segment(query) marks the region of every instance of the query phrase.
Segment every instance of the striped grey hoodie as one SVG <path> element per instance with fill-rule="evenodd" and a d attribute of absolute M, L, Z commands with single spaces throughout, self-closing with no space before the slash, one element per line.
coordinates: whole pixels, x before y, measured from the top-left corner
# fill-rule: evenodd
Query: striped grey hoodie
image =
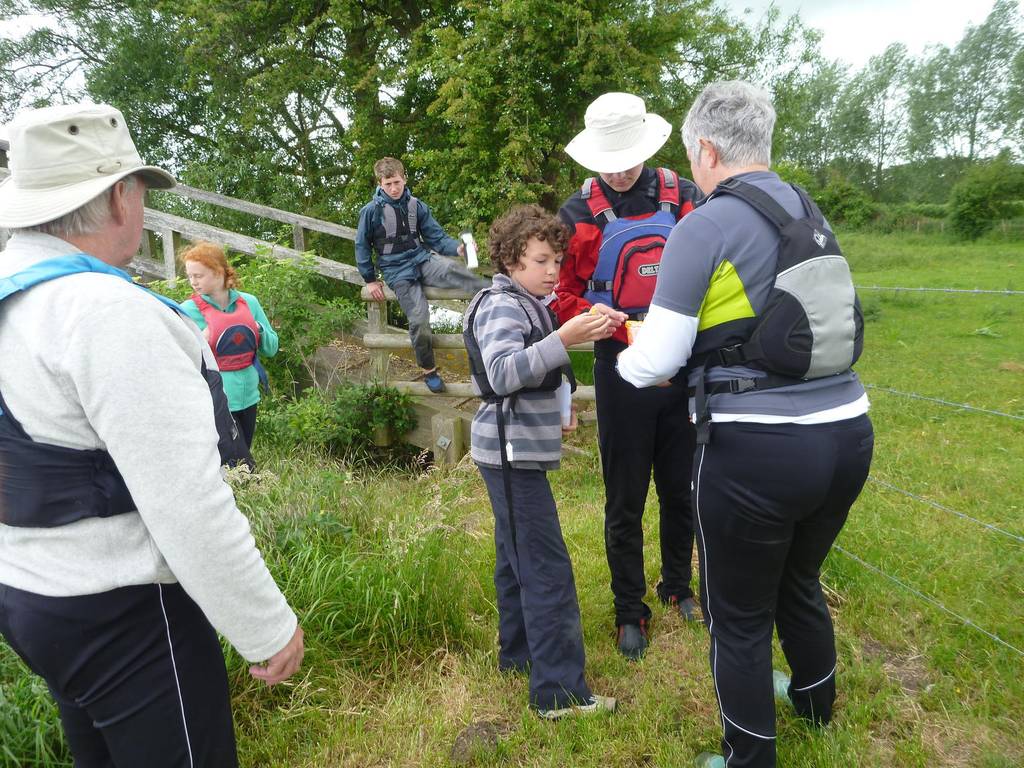
<path fill-rule="evenodd" d="M 519 299 L 501 291 L 483 290 L 475 297 L 464 317 L 464 324 L 468 322 L 474 306 L 479 305 L 473 321 L 473 331 L 480 348 L 488 380 L 497 395 L 510 395 L 524 388 L 538 386 L 550 370 L 569 364 L 569 356 L 554 328 L 551 316 L 543 304 L 507 275 L 495 274 L 491 286 L 501 289 L 514 288 Z M 510 460 L 515 469 L 558 469 L 561 454 L 561 419 L 555 391 L 522 392 L 503 401 L 507 441 L 511 443 Z M 501 467 L 496 414 L 497 404 L 482 403 L 473 419 L 471 430 L 471 456 L 479 465 Z M 534 326 L 541 329 L 544 339 L 529 347 L 524 346 L 531 333 L 531 319 Z M 524 311 L 525 306 L 530 313 L 529 319 Z"/>

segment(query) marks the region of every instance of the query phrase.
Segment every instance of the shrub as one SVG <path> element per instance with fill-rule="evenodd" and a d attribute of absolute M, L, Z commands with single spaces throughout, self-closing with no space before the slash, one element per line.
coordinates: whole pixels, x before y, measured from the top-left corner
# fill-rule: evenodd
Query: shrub
<path fill-rule="evenodd" d="M 952 230 L 963 239 L 973 240 L 978 238 L 994 226 L 999 219 L 1011 217 L 1019 208 L 1015 201 L 1024 193 L 1024 170 L 1003 155 L 993 160 L 973 166 L 953 189 L 950 202 L 950 221 Z"/>
<path fill-rule="evenodd" d="M 871 222 L 877 216 L 877 210 L 875 205 L 864 191 L 840 174 L 833 172 L 827 182 L 815 196 L 815 200 L 831 225 L 844 224 L 852 228 L 859 228 Z"/>
<path fill-rule="evenodd" d="M 259 416 L 262 437 L 283 444 L 297 444 L 324 449 L 336 454 L 364 453 L 372 449 L 377 435 L 382 431 L 389 431 L 396 438 L 416 427 L 416 416 L 410 397 L 382 385 L 363 385 L 347 384 L 339 387 L 331 394 L 315 389 L 307 390 L 300 398 L 293 400 L 279 399 L 271 401 L 260 411 Z"/>

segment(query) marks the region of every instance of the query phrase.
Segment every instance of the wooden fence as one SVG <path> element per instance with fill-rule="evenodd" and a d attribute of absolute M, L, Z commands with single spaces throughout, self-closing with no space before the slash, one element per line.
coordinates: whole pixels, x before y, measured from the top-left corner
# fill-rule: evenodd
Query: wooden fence
<path fill-rule="evenodd" d="M 306 250 L 307 233 L 313 232 L 354 242 L 356 230 L 350 227 L 180 184 L 166 193 L 292 226 L 292 245 L 284 246 L 147 207 L 144 214 L 144 234 L 140 251 L 129 267 L 145 278 L 173 281 L 178 278 L 177 252 L 182 241 L 208 240 L 249 255 L 261 254 L 287 260 L 310 258 L 312 269 L 329 278 L 360 286 L 366 285 L 357 269 L 352 265 L 310 254 Z M 389 359 L 392 352 L 410 349 L 408 333 L 387 324 L 387 305 L 371 300 L 365 287 L 359 292 L 367 307 L 367 315 L 361 338 L 362 345 L 370 352 L 370 377 L 416 396 L 420 425 L 409 438 L 412 443 L 433 451 L 438 462 L 444 464 L 456 462 L 468 451 L 470 413 L 454 407 L 451 398 L 464 399 L 473 397 L 471 384 L 447 381 L 444 395 L 433 395 L 422 381 L 389 381 Z M 456 290 L 426 287 L 424 292 L 428 299 L 436 301 L 467 301 L 473 296 Z M 435 349 L 464 349 L 462 334 L 434 334 L 433 342 Z M 0 139 L 0 182 L 9 174 L 4 164 L 7 143 Z M 576 394 L 578 400 L 593 401 L 593 386 L 580 386 Z M 0 228 L 0 251 L 6 246 L 7 233 Z M 385 289 L 386 301 L 397 301 L 391 289 Z M 572 347 L 576 350 L 591 351 L 591 343 Z"/>

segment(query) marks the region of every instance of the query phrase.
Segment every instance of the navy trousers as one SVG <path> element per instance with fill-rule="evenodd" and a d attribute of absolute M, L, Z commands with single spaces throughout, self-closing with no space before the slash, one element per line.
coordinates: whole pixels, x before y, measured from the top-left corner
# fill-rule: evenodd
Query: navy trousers
<path fill-rule="evenodd" d="M 634 624 L 652 614 L 643 599 L 646 591 L 643 544 L 643 519 L 652 472 L 659 502 L 660 546 L 662 583 L 659 590 L 664 600 L 673 595 L 681 600 L 694 595 L 691 586 L 694 537 L 691 504 L 691 472 L 695 443 L 695 430 L 689 420 L 686 388 L 681 386 L 637 388 L 617 375 L 610 352 L 626 348 L 618 342 L 610 340 L 596 344 L 594 371 L 599 442 L 605 491 L 605 541 L 617 625 Z"/>
<path fill-rule="evenodd" d="M 257 418 L 258 403 L 238 411 L 231 412 L 241 432 L 247 447 L 251 449 L 256 428 Z"/>
<path fill-rule="evenodd" d="M 499 617 L 499 667 L 530 672 L 530 705 L 540 709 L 551 709 L 589 700 L 591 692 L 584 678 L 585 655 L 579 608 L 571 564 L 559 524 L 555 502 L 545 472 L 537 470 L 511 469 L 512 515 L 510 519 L 501 469 L 479 466 L 489 494 L 495 518 L 496 563 L 494 576 Z"/>
<path fill-rule="evenodd" d="M 0 585 L 0 633 L 31 670 L 45 680 L 59 708 L 65 735 L 77 768 L 235 768 L 237 761 L 226 671 L 217 635 L 194 601 L 176 584 L 152 584 L 122 588 L 103 593 L 72 597 L 47 597 Z"/>
<path fill-rule="evenodd" d="M 703 616 L 711 637 L 710 660 L 723 728 L 722 749 L 728 768 L 772 768 L 776 758 L 771 639 L 774 625 L 792 673 L 789 695 L 797 713 L 818 725 L 830 722 L 835 694 L 836 653 L 832 621 L 820 584 L 820 568 L 868 476 L 873 447 L 873 427 L 866 415 L 844 421 L 813 425 L 737 423 L 715 423 L 710 444 L 701 446 L 694 459 L 694 506 L 697 531 Z"/>

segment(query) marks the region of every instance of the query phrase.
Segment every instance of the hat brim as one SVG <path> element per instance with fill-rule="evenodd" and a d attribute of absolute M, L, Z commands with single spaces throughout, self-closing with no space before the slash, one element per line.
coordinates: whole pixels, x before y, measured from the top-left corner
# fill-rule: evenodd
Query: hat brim
<path fill-rule="evenodd" d="M 589 170 L 599 173 L 617 173 L 628 170 L 642 163 L 655 154 L 666 142 L 671 134 L 671 125 L 662 117 L 653 113 L 646 113 L 644 131 L 638 139 L 631 147 L 614 151 L 602 151 L 596 146 L 593 134 L 586 129 L 577 134 L 566 147 L 565 151 L 578 163 Z"/>
<path fill-rule="evenodd" d="M 14 175 L 8 176 L 0 185 L 0 227 L 14 229 L 36 226 L 59 218 L 89 202 L 127 176 L 135 174 L 141 176 L 149 189 L 171 189 L 176 183 L 174 177 L 164 170 L 155 166 L 139 166 L 117 173 L 59 187 L 35 189 L 16 187 Z"/>

